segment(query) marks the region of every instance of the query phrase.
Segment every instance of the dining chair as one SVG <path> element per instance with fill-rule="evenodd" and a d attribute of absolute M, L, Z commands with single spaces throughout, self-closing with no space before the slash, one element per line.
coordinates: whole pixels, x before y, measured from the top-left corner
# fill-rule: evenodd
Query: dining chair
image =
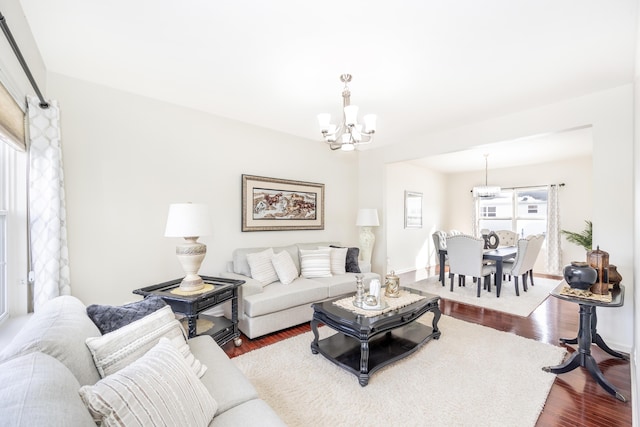
<path fill-rule="evenodd" d="M 491 275 L 496 273 L 496 267 L 494 264 L 488 265 L 483 263 L 483 256 L 484 240 L 469 235 L 459 234 L 461 235 L 448 236 L 446 240 L 447 249 L 449 260 L 449 265 L 450 291 L 453 291 L 454 276 L 458 273 L 459 279 L 459 286 L 463 286 L 465 276 L 472 276 L 477 283 L 477 297 L 480 297 L 481 291 L 481 278 L 484 278 L 484 287 L 490 292 L 490 283 Z"/>
<path fill-rule="evenodd" d="M 499 241 L 499 246 L 515 246 L 519 237 L 517 233 L 513 231 L 509 230 L 497 230 L 495 232 L 498 237 Z"/>
<path fill-rule="evenodd" d="M 438 260 L 440 256 L 439 251 L 447 249 L 446 243 L 447 233 L 440 230 L 436 230 L 432 235 L 435 250 L 436 260 Z M 445 254 L 445 259 L 444 264 L 441 268 L 448 265 L 448 256 L 449 255 Z M 442 285 L 445 286 L 444 279 Z"/>
<path fill-rule="evenodd" d="M 503 274 L 513 277 L 516 295 L 519 296 L 519 286 L 518 279 L 522 276 L 522 285 L 525 292 L 528 290 L 527 279 L 531 278 L 531 284 L 534 285 L 533 280 L 533 268 L 541 248 L 544 236 L 540 234 L 536 235 L 531 235 L 525 238 L 518 239 L 516 244 L 517 248 L 516 257 L 512 260 L 507 260 L 503 262 Z"/>

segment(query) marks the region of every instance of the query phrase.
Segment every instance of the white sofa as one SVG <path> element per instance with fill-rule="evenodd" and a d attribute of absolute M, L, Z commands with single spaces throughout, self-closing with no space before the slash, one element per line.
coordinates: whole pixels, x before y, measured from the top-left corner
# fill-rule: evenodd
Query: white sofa
<path fill-rule="evenodd" d="M 28 322 L 15 338 L 0 354 L 0 425 L 13 427 L 22 426 L 97 426 L 78 393 L 81 386 L 94 384 L 101 379 L 91 354 L 85 343 L 86 338 L 100 336 L 99 330 L 86 313 L 86 306 L 73 296 L 61 296 L 50 301 L 30 318 Z M 285 424 L 267 404 L 259 398 L 255 389 L 210 336 L 199 336 L 188 341 L 191 353 L 208 368 L 200 379 L 208 391 L 219 405 L 210 426 L 284 426 Z"/>
<path fill-rule="evenodd" d="M 300 276 L 291 283 L 286 285 L 278 281 L 265 286 L 251 277 L 251 271 L 247 258 L 247 254 L 264 251 L 267 247 L 258 248 L 238 248 L 233 251 L 232 261 L 228 263 L 226 272 L 221 273 L 222 277 L 246 281 L 240 287 L 238 308 L 239 328 L 247 337 L 251 339 L 310 321 L 313 313 L 310 304 L 334 297 L 345 296 L 355 291 L 357 273 L 350 272 L 330 277 L 308 278 Z M 285 250 L 289 253 L 298 271 L 301 272 L 300 249 L 314 249 L 330 246 L 341 246 L 335 242 L 320 242 L 316 243 L 299 243 L 281 247 L 273 247 L 274 254 Z M 372 279 L 382 280 L 380 275 L 371 272 L 370 264 L 359 261 L 359 266 L 366 288 Z M 230 309 L 227 305 L 225 315 L 230 318 Z"/>

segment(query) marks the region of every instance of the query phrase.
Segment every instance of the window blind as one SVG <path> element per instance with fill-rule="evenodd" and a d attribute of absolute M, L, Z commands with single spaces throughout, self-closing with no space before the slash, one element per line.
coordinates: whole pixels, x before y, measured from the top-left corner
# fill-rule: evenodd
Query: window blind
<path fill-rule="evenodd" d="M 0 140 L 14 148 L 21 151 L 26 151 L 25 124 L 25 114 L 7 90 L 4 85 L 0 84 Z"/>

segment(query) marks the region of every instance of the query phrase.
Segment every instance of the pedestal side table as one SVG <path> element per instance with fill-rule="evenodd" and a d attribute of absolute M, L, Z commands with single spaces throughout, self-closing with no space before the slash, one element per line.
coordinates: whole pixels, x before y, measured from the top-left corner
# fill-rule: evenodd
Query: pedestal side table
<path fill-rule="evenodd" d="M 597 322 L 596 307 L 622 307 L 624 302 L 624 286 L 612 290 L 612 302 L 606 302 L 582 298 L 561 293 L 567 282 L 562 281 L 559 286 L 550 292 L 551 296 L 578 304 L 580 317 L 578 336 L 572 339 L 561 338 L 560 342 L 564 344 L 578 344 L 578 349 L 570 358 L 560 365 L 542 368 L 544 371 L 559 374 L 568 372 L 580 366 L 585 367 L 602 388 L 622 402 L 627 402 L 626 398 L 604 377 L 594 358 L 591 354 L 591 345 L 595 344 L 610 355 L 629 361 L 629 357 L 608 347 L 596 330 Z"/>

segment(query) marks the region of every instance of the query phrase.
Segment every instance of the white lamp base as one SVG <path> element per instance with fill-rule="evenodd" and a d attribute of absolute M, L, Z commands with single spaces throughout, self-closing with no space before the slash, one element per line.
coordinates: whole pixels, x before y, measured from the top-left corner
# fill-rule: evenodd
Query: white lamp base
<path fill-rule="evenodd" d="M 185 243 L 176 246 L 176 254 L 186 275 L 185 276 L 180 285 L 180 290 L 187 292 L 197 291 L 204 288 L 204 280 L 197 274 L 206 254 L 206 245 L 203 244 L 196 241 L 198 237 L 185 237 Z"/>
<path fill-rule="evenodd" d="M 372 256 L 372 252 L 375 240 L 375 236 L 371 229 L 371 227 L 367 226 L 362 226 L 361 229 L 359 238 L 360 250 L 360 258 L 361 260 L 370 264 Z"/>

